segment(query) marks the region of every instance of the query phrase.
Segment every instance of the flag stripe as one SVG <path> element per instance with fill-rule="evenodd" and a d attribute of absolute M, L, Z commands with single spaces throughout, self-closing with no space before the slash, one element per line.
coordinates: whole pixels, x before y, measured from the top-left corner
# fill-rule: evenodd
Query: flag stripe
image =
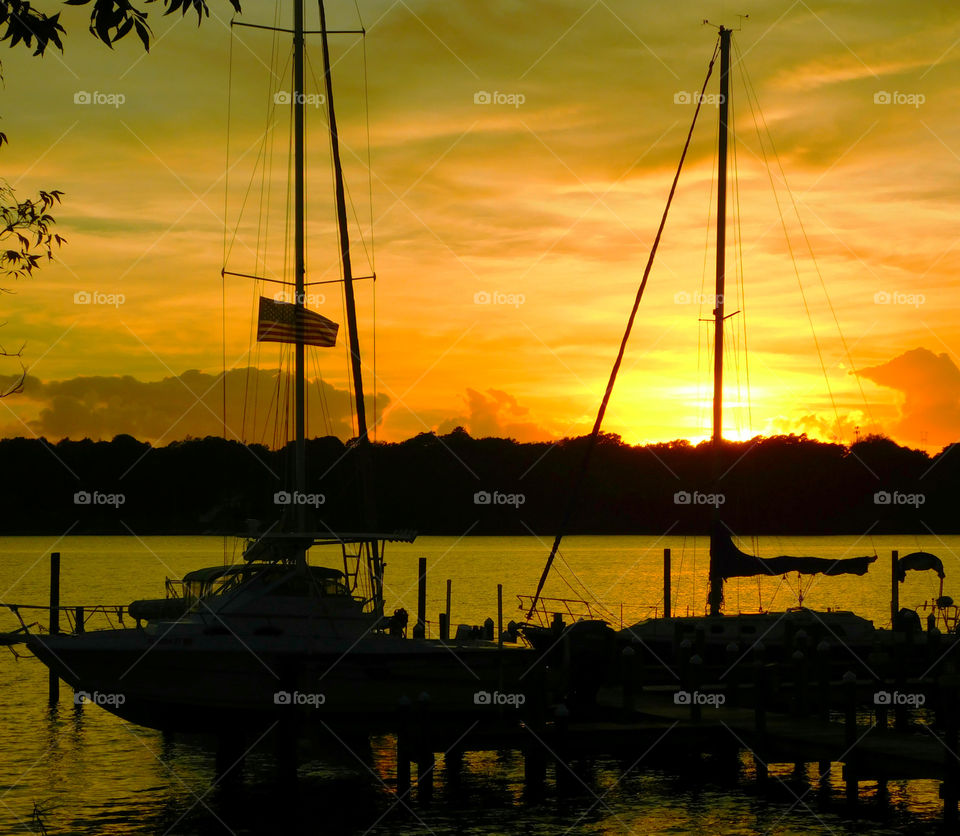
<path fill-rule="evenodd" d="M 286 343 L 295 343 L 297 338 L 297 317 L 302 331 L 302 340 L 304 344 L 326 347 L 335 346 L 340 325 L 317 313 L 290 303 L 277 301 L 264 297 L 260 297 L 257 340 Z"/>

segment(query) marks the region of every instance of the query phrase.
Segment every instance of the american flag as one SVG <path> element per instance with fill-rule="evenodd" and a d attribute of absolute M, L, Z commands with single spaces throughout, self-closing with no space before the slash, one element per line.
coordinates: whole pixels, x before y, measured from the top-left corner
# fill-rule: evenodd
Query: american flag
<path fill-rule="evenodd" d="M 303 344 L 327 347 L 335 346 L 339 325 L 321 315 L 290 303 L 277 301 L 264 297 L 260 297 L 259 307 L 257 340 L 287 343 L 295 343 L 297 338 L 295 321 L 296 312 L 300 310 L 300 322 Z"/>

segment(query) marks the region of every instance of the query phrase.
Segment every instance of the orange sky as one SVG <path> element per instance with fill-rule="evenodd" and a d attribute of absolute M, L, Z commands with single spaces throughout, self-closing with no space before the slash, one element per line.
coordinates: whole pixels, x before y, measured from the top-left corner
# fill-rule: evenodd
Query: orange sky
<path fill-rule="evenodd" d="M 376 249 L 376 388 L 381 440 L 464 425 L 475 435 L 503 434 L 526 440 L 583 433 L 592 423 L 693 112 L 684 95 L 700 87 L 716 36 L 700 19 L 736 24 L 737 4 L 719 3 L 544 2 L 463 4 L 360 2 L 367 37 L 373 230 Z M 276 92 L 289 90 L 288 44 L 272 59 L 270 34 L 237 30 L 230 60 L 229 3 L 210 0 L 211 19 L 150 16 L 156 40 L 148 56 L 133 37 L 111 51 L 88 35 L 86 10 L 65 8 L 65 52 L 34 59 L 22 48 L 3 53 L 6 177 L 23 197 L 42 187 L 66 192 L 57 216 L 66 244 L 56 262 L 0 299 L 6 348 L 25 342 L 31 378 L 24 393 L 0 401 L 3 434 L 109 438 L 125 431 L 156 442 L 219 431 L 224 225 L 236 233 L 226 264 L 234 271 L 284 277 L 286 155 L 290 107 L 272 103 Z M 838 2 L 760 3 L 736 37 L 817 260 L 812 262 L 778 169 L 772 170 L 797 263 L 798 283 L 738 69 L 733 74 L 749 371 L 749 408 L 740 314 L 729 323 L 727 436 L 802 430 L 826 438 L 852 439 L 852 427 L 885 430 L 899 441 L 935 450 L 960 436 L 960 321 L 956 283 L 960 176 L 960 15 L 951 3 L 873 3 L 866 12 Z M 717 116 L 705 106 L 605 427 L 632 442 L 705 437 L 709 418 L 708 351 L 712 252 L 704 268 Z M 228 436 L 270 441 L 273 430 L 265 415 L 279 357 L 276 345 L 248 354 L 253 288 L 246 279 L 230 279 L 227 294 Z M 371 209 L 363 94 L 363 49 L 355 38 L 334 39 L 335 83 L 355 243 L 355 273 L 367 275 Z M 321 108 L 310 108 L 310 280 L 337 276 L 329 155 Z M 348 434 L 345 349 L 342 338 L 336 350 L 317 350 L 310 375 L 322 377 L 311 406 L 311 432 Z M 370 395 L 374 387 L 371 282 L 358 287 Z M 257 416 L 240 404 L 248 364 L 260 365 Z M 340 293 L 327 284 L 312 307 L 344 323 Z M 328 2 L 331 27 L 357 25 L 353 4 Z M 248 2 L 244 20 L 270 24 L 272 4 Z M 481 91 L 502 94 L 489 104 L 474 102 Z M 826 369 L 820 367 L 804 296 Z M 97 294 L 94 305 L 74 301 L 83 292 Z M 102 103 L 74 103 L 84 91 Z M 307 75 L 321 70 L 316 48 Z M 850 365 L 863 370 L 862 395 Z"/>

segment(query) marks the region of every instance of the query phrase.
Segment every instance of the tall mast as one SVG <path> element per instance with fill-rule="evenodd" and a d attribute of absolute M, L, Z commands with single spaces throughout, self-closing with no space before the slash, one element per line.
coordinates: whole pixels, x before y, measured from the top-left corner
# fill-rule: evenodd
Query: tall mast
<path fill-rule="evenodd" d="M 297 308 L 295 315 L 295 490 L 302 494 L 306 492 L 305 423 L 305 349 L 302 330 L 303 322 L 301 310 L 305 303 L 305 204 L 304 125 L 304 0 L 294 0 L 293 108 L 294 116 L 294 159 L 295 179 L 294 258 L 295 304 Z M 296 526 L 298 531 L 306 530 L 306 506 L 301 503 L 296 503 Z"/>
<path fill-rule="evenodd" d="M 369 440 L 365 409 L 361 358 L 352 270 L 344 181 L 339 149 L 339 140 L 333 94 L 333 89 L 325 10 L 323 0 L 318 1 L 319 10 L 326 100 L 330 131 L 331 153 L 334 171 L 336 208 L 339 236 L 352 375 L 354 388 L 358 438 L 356 450 L 362 497 L 362 523 L 372 531 L 376 529 L 376 514 Z M 382 611 L 382 567 L 378 541 L 370 540 L 368 556 L 375 607 Z"/>
<path fill-rule="evenodd" d="M 326 97 L 330 128 L 332 157 L 334 170 L 336 206 L 346 303 L 346 311 L 352 372 L 355 394 L 355 406 L 357 419 L 358 439 L 362 447 L 368 441 L 362 378 L 362 370 L 349 241 L 343 172 L 340 158 L 338 132 L 333 97 L 333 91 L 324 3 L 319 3 Z"/>
<path fill-rule="evenodd" d="M 719 30 L 721 63 L 720 80 L 718 159 L 715 305 L 714 314 L 714 379 L 712 441 L 715 472 L 715 480 L 719 481 L 722 440 L 723 375 L 723 333 L 724 315 L 727 160 L 729 98 L 729 74 L 731 31 L 721 26 Z M 711 556 L 710 587 L 708 598 L 709 611 L 711 615 L 720 615 L 723 581 L 715 567 Z M 719 506 L 715 506 L 714 523 L 719 522 Z"/>

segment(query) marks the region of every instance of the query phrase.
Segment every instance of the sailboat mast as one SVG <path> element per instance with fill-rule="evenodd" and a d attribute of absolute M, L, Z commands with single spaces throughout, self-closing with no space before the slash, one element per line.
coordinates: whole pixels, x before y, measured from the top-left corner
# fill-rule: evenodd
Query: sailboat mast
<path fill-rule="evenodd" d="M 358 437 L 357 442 L 358 466 L 361 483 L 363 524 L 375 531 L 376 521 L 375 502 L 368 430 L 366 419 L 361 358 L 346 206 L 344 180 L 339 148 L 339 140 L 333 94 L 333 89 L 325 10 L 323 0 L 318 1 L 319 10 L 325 87 L 335 185 L 335 196 L 345 297 L 345 306 L 354 390 Z M 368 543 L 368 556 L 374 603 L 375 608 L 382 613 L 382 563 L 378 542 L 374 539 Z"/>
<path fill-rule="evenodd" d="M 723 373 L 723 327 L 724 315 L 726 204 L 729 87 L 729 60 L 731 30 L 720 27 L 721 62 L 720 81 L 718 163 L 715 302 L 714 317 L 715 324 L 714 355 L 714 379 L 712 443 L 718 446 L 722 441 Z"/>
<path fill-rule="evenodd" d="M 717 216 L 715 301 L 714 316 L 715 331 L 714 338 L 714 381 L 712 439 L 715 479 L 719 481 L 722 439 L 723 383 L 723 339 L 725 284 L 725 258 L 728 124 L 729 104 L 729 76 L 731 31 L 721 26 L 719 30 L 721 67 L 720 74 Z M 719 615 L 722 604 L 723 581 L 715 567 L 712 555 L 708 601 L 710 615 Z M 715 506 L 715 523 L 719 523 L 719 506 Z"/>
<path fill-rule="evenodd" d="M 334 102 L 324 3 L 319 1 L 325 82 L 325 88 L 330 128 L 332 156 L 335 180 L 336 207 L 346 304 L 346 312 L 352 372 L 355 394 L 355 405 L 357 421 L 358 439 L 361 445 L 367 442 L 367 429 L 362 379 L 362 370 L 348 230 L 344 181 L 339 149 L 339 143 Z"/>
<path fill-rule="evenodd" d="M 295 0 L 294 5 L 293 105 L 294 123 L 294 244 L 295 322 L 295 490 L 302 494 L 306 492 L 305 424 L 305 353 L 302 309 L 305 303 L 305 218 L 304 109 L 305 105 L 304 82 L 304 0 Z M 306 506 L 301 503 L 296 503 L 296 529 L 303 532 L 306 528 Z"/>

